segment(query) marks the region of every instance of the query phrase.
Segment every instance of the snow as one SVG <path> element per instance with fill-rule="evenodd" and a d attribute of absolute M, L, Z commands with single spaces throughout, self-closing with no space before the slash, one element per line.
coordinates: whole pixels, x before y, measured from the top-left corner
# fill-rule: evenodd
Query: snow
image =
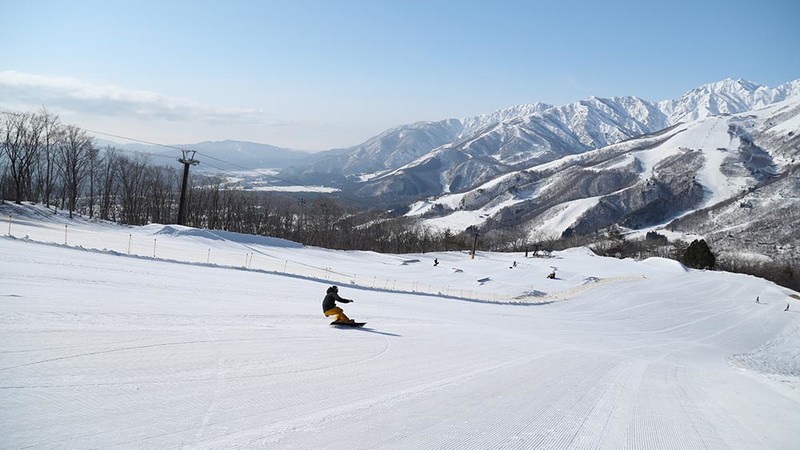
<path fill-rule="evenodd" d="M 569 227 L 583 214 L 588 210 L 597 205 L 601 197 L 588 197 L 590 198 L 579 199 L 563 203 L 555 206 L 546 211 L 542 216 L 544 217 L 543 223 L 536 228 L 536 233 L 542 233 L 549 236 L 560 236 L 563 231 Z"/>
<path fill-rule="evenodd" d="M 733 196 L 746 188 L 746 179 L 739 177 L 728 177 L 720 170 L 726 157 L 738 150 L 739 144 L 738 139 L 732 139 L 728 134 L 728 125 L 729 117 L 711 117 L 677 128 L 670 139 L 652 149 L 635 152 L 636 157 L 642 162 L 643 168 L 642 178 L 649 178 L 653 176 L 654 166 L 670 155 L 679 153 L 683 149 L 701 150 L 705 160 L 703 167 L 698 174 L 698 182 L 704 186 L 707 192 L 703 206 L 709 206 Z"/>
<path fill-rule="evenodd" d="M 340 189 L 321 186 L 303 186 L 299 185 L 293 186 L 284 186 L 269 185 L 265 186 L 256 186 L 247 190 L 256 191 L 290 192 L 305 192 L 328 193 L 336 192 Z"/>
<path fill-rule="evenodd" d="M 510 197 L 500 201 L 491 203 L 477 210 L 466 210 L 456 211 L 446 216 L 438 218 L 425 219 L 423 223 L 427 225 L 440 229 L 450 229 L 459 232 L 473 225 L 479 225 L 485 221 L 485 219 L 492 216 L 503 209 L 525 201 L 526 197 Z M 455 194 L 444 198 L 438 199 L 436 203 L 442 203 L 452 207 L 453 201 L 459 195 L 463 198 L 463 194 Z"/>
<path fill-rule="evenodd" d="M 486 217 L 490 217 L 487 208 L 481 208 L 483 209 L 471 211 L 469 210 L 456 211 L 446 216 L 437 218 L 425 219 L 424 222 L 425 225 L 434 227 L 442 230 L 447 229 L 457 232 L 461 232 L 471 226 L 482 224 Z M 498 208 L 491 208 L 495 212 Z"/>
<path fill-rule="evenodd" d="M 777 134 L 782 135 L 790 133 L 797 134 L 800 130 L 800 114 L 787 120 L 780 122 L 776 125 L 770 128 L 770 131 Z"/>
<path fill-rule="evenodd" d="M 553 258 L 525 258 L 523 254 L 479 253 L 474 260 L 462 252 L 398 255 L 323 250 L 275 239 L 173 226 L 124 227 L 78 218 L 71 220 L 40 207 L 0 206 L 0 440 L 2 448 L 326 448 L 392 449 L 435 448 L 568 448 L 795 449 L 800 438 L 800 301 L 788 297 L 793 293 L 756 277 L 687 269 L 673 261 L 653 258 L 640 262 L 597 257 L 584 248 L 555 253 Z M 320 309 L 326 286 L 339 283 L 341 295 L 356 301 L 343 307 L 351 317 L 368 322 L 364 329 L 334 329 Z M 558 271 L 555 281 L 544 278 L 553 266 Z"/>

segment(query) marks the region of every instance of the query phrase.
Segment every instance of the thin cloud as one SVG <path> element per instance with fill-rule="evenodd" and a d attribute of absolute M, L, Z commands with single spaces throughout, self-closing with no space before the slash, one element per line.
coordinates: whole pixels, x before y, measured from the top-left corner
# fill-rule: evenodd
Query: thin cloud
<path fill-rule="evenodd" d="M 25 106 L 35 108 L 43 106 L 56 109 L 61 109 L 80 114 L 177 121 L 220 123 L 264 123 L 264 112 L 253 109 L 210 106 L 184 99 L 168 97 L 154 92 L 129 89 L 114 85 L 95 85 L 71 78 L 61 77 L 52 77 L 9 71 L 0 72 L 0 97 L 5 103 Z"/>

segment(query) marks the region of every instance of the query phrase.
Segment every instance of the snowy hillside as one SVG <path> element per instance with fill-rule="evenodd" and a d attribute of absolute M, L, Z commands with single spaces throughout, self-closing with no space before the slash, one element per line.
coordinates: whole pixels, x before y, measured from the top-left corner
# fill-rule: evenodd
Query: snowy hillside
<path fill-rule="evenodd" d="M 140 448 L 401 449 L 434 448 L 483 449 L 672 448 L 795 449 L 800 433 L 800 296 L 763 280 L 729 273 L 687 270 L 671 260 L 651 259 L 639 262 L 596 257 L 582 248 L 557 253 L 551 258 L 527 258 L 522 254 L 479 253 L 473 261 L 464 252 L 406 255 L 330 251 L 268 238 L 173 226 L 122 227 L 80 219 L 70 220 L 39 207 L 0 205 L 0 403 L 0 441 L 3 448 Z M 327 285 L 340 284 L 340 295 L 356 301 L 343 307 L 351 317 L 369 322 L 364 329 L 335 329 L 322 314 L 321 301 Z M 544 278 L 555 267 L 557 279 Z"/>
<path fill-rule="evenodd" d="M 750 198 L 747 217 L 728 213 L 729 221 L 717 214 L 710 222 L 707 215 L 698 215 L 690 227 L 685 221 L 682 231 L 699 233 L 726 232 L 754 219 L 756 213 L 779 229 L 790 216 L 785 211 L 795 210 L 800 193 L 794 173 L 799 161 L 800 96 L 758 110 L 732 115 L 719 115 L 680 124 L 661 132 L 500 176 L 470 191 L 438 197 L 414 204 L 408 214 L 427 217 L 426 224 L 460 231 L 471 225 L 486 226 L 490 219 L 495 225 L 524 224 L 531 235 L 542 237 L 556 237 L 573 232 L 584 234 L 616 224 L 636 229 L 666 225 L 675 218 L 723 203 L 734 210 L 741 209 L 736 199 L 745 194 Z M 797 247 L 800 237 L 787 229 L 788 235 L 779 242 Z M 776 242 L 776 237 L 759 227 L 761 241 Z"/>

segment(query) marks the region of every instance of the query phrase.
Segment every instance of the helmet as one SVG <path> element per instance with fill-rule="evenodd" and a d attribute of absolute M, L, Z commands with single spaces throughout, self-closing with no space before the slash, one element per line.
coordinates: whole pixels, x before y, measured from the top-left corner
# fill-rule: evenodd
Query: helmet
<path fill-rule="evenodd" d="M 331 286 L 330 289 L 332 291 L 338 293 L 338 287 L 336 286 Z"/>

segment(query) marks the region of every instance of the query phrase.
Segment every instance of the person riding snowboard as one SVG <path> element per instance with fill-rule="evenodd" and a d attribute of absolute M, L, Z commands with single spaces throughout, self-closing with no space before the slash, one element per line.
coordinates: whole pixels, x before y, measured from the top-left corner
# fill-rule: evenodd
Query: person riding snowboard
<path fill-rule="evenodd" d="M 338 295 L 338 286 L 332 286 L 327 289 L 325 297 L 322 304 L 323 311 L 325 316 L 329 316 L 336 315 L 335 322 L 353 323 L 355 321 L 347 317 L 342 309 L 336 306 L 336 302 L 345 303 L 351 303 L 353 300 L 343 298 Z"/>

